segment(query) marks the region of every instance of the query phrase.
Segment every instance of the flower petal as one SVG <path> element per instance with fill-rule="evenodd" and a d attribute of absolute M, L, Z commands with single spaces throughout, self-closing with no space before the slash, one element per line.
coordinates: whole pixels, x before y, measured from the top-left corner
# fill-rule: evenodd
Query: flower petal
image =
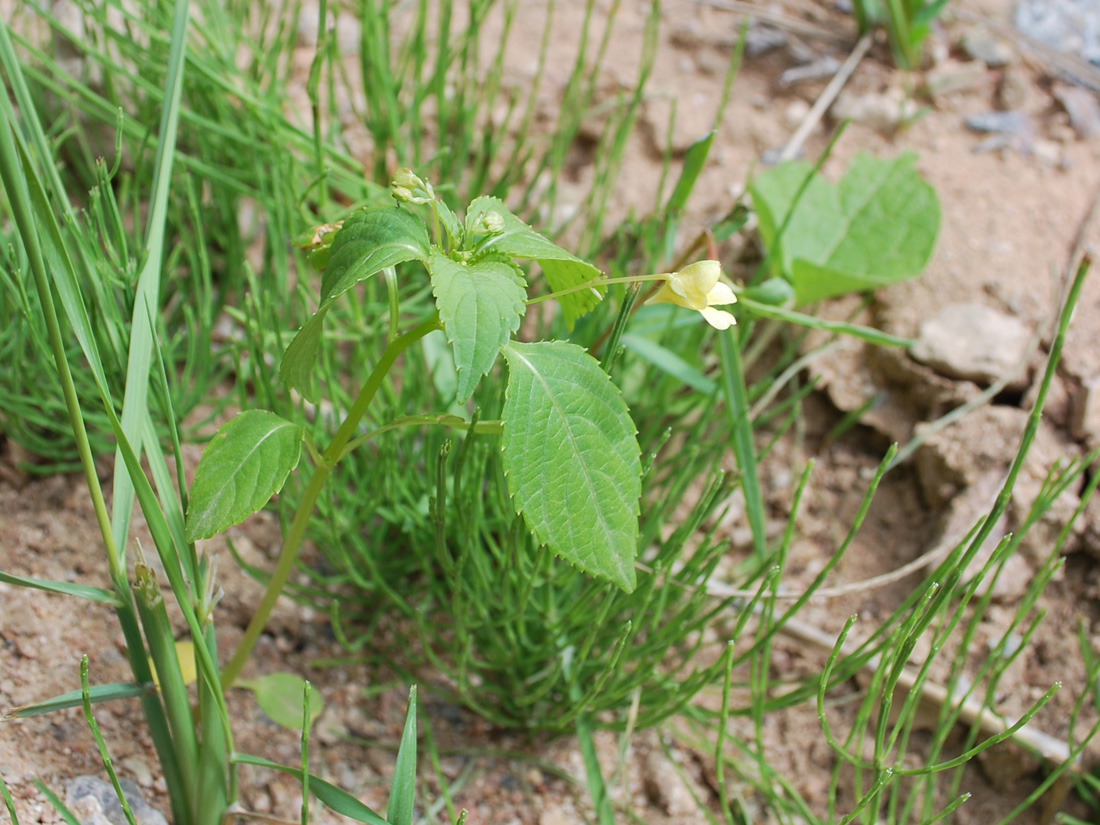
<path fill-rule="evenodd" d="M 666 285 L 672 292 L 681 297 L 687 298 L 686 285 L 681 279 L 678 272 L 673 272 L 666 275 Z"/>
<path fill-rule="evenodd" d="M 721 306 L 736 303 L 736 296 L 730 286 L 719 281 L 709 292 L 706 297 L 708 306 Z"/>
<path fill-rule="evenodd" d="M 726 311 L 706 307 L 700 311 L 704 319 L 713 327 L 720 330 L 725 330 L 736 324 L 736 319 L 732 314 Z"/>
<path fill-rule="evenodd" d="M 690 308 L 700 310 L 707 305 L 707 296 L 718 282 L 721 274 L 721 266 L 718 261 L 710 260 L 705 260 L 691 264 L 676 274 L 682 282 L 685 296 L 691 303 Z"/>
<path fill-rule="evenodd" d="M 674 292 L 669 283 L 665 282 L 657 293 L 645 301 L 645 305 L 649 305 L 663 303 L 669 303 L 681 306 L 684 306 L 684 298 Z"/>

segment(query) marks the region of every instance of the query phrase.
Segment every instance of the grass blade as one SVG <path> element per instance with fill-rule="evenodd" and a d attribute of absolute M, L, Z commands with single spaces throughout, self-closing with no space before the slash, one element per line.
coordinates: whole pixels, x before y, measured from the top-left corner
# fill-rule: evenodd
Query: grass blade
<path fill-rule="evenodd" d="M 45 701 L 9 709 L 1 718 L 27 718 L 70 708 L 81 706 L 83 702 L 84 691 L 72 691 Z M 152 683 L 145 685 L 130 683 L 115 683 L 91 686 L 88 691 L 89 702 L 96 703 L 143 696 L 154 691 Z"/>
<path fill-rule="evenodd" d="M 745 500 L 747 516 L 752 534 L 754 550 L 758 559 L 763 559 L 766 554 L 765 517 L 763 498 L 759 482 L 756 453 L 753 436 L 752 423 L 749 417 L 750 409 L 740 354 L 739 332 L 735 327 L 718 335 L 721 357 L 722 387 L 732 431 L 732 445 L 741 473 L 741 484 Z"/>
<path fill-rule="evenodd" d="M 310 775 L 309 786 L 314 796 L 329 808 L 337 813 L 368 825 L 390 825 L 389 822 L 346 791 L 314 775 Z M 301 781 L 301 769 L 284 766 L 266 759 L 246 754 L 237 753 L 232 756 L 231 761 L 235 764 L 244 764 L 271 769 L 297 778 Z"/>
<path fill-rule="evenodd" d="M 53 593 L 85 599 L 114 607 L 122 606 L 122 602 L 114 592 L 102 588 L 74 583 L 45 580 L 34 578 L 18 576 L 0 572 L 0 583 L 10 584 L 16 586 L 35 589 Z"/>
<path fill-rule="evenodd" d="M 415 685 L 410 688 L 407 713 L 398 753 L 387 809 L 387 821 L 392 825 L 411 825 L 414 812 L 417 754 L 416 728 L 417 708 L 417 689 Z"/>
<path fill-rule="evenodd" d="M 159 346 L 151 320 L 159 314 L 161 271 L 164 247 L 165 226 L 185 66 L 189 0 L 177 0 L 172 29 L 164 107 L 161 120 L 151 202 L 145 238 L 145 260 L 138 279 L 127 362 L 126 381 L 122 412 L 122 430 L 132 445 L 137 445 L 139 459 L 145 440 L 144 420 L 148 415 L 148 391 L 153 348 Z M 120 449 L 116 448 L 112 526 L 116 545 L 124 553 L 133 509 L 134 487 Z"/>
<path fill-rule="evenodd" d="M 86 654 L 81 658 L 80 673 L 82 688 L 82 704 L 86 721 L 98 746 L 104 768 L 107 773 L 116 795 L 120 803 L 128 825 L 137 825 L 136 820 L 125 795 L 122 790 L 117 774 L 114 769 L 112 761 L 93 714 L 90 698 L 89 673 L 89 659 Z"/>

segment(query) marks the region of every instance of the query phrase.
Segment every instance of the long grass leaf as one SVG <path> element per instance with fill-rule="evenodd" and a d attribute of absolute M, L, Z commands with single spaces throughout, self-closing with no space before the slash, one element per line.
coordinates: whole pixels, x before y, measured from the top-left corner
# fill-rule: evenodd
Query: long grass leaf
<path fill-rule="evenodd" d="M 144 262 L 138 279 L 132 322 L 121 420 L 123 433 L 140 453 L 145 444 L 145 420 L 148 415 L 149 374 L 153 349 L 158 343 L 151 319 L 158 316 L 160 309 L 160 284 L 168 197 L 171 181 L 185 65 L 189 0 L 177 0 L 172 27 L 167 79 L 147 226 L 145 236 Z M 116 451 L 112 526 L 115 542 L 124 557 L 133 507 L 134 487 L 119 447 Z"/>
<path fill-rule="evenodd" d="M 81 706 L 84 694 L 78 690 L 60 695 L 49 700 L 9 709 L 4 714 L 4 718 L 27 718 L 60 710 Z M 143 696 L 154 690 L 152 683 L 145 685 L 129 683 L 117 683 L 91 686 L 88 692 L 89 699 L 93 704 L 103 702 Z"/>
<path fill-rule="evenodd" d="M 732 447 L 741 472 L 741 483 L 746 505 L 746 513 L 752 534 L 754 550 L 758 559 L 763 559 L 766 554 L 765 517 L 763 498 L 757 470 L 757 458 L 744 375 L 742 369 L 738 331 L 736 327 L 718 335 L 720 345 L 722 386 L 732 434 Z"/>
<path fill-rule="evenodd" d="M 335 812 L 368 825 L 389 825 L 388 821 L 346 791 L 312 774 L 309 780 L 310 790 L 321 802 Z M 244 764 L 271 769 L 297 778 L 301 781 L 301 769 L 285 766 L 260 757 L 239 753 L 235 753 L 230 760 L 235 764 Z"/>
<path fill-rule="evenodd" d="M 45 580 L 34 578 L 11 575 L 0 571 L 0 583 L 4 583 L 69 596 L 85 599 L 118 608 L 122 603 L 117 594 L 112 591 L 92 586 L 66 582 Z"/>

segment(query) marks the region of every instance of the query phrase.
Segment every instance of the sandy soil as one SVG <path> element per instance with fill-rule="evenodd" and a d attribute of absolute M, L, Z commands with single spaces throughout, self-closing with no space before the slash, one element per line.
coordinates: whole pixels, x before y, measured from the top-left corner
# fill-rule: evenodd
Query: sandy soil
<path fill-rule="evenodd" d="M 862 313 L 863 320 L 901 336 L 916 337 L 921 323 L 947 305 L 972 300 L 1016 317 L 1042 337 L 1029 374 L 1041 367 L 1057 297 L 1057 274 L 1065 269 L 1075 243 L 1100 241 L 1096 222 L 1077 233 L 1100 187 L 1100 141 L 1079 139 L 1051 95 L 1052 68 L 1017 53 L 1007 68 L 990 69 L 969 59 L 953 45 L 978 19 L 1008 24 L 1008 0 L 968 0 L 956 4 L 932 45 L 949 58 L 938 65 L 960 88 L 921 101 L 920 115 L 895 131 L 852 123 L 824 169 L 835 178 L 855 153 L 919 153 L 919 169 L 939 191 L 944 219 L 935 256 L 924 278 L 882 290 Z M 807 406 L 805 438 L 784 441 L 762 469 L 771 513 L 785 518 L 795 481 L 808 457 L 817 461 L 784 586 L 796 590 L 810 581 L 853 517 L 870 472 L 891 440 L 907 441 L 926 423 L 979 391 L 974 383 L 949 379 L 907 358 L 848 344 L 810 369 L 823 385 Z M 931 439 L 910 463 L 891 474 L 831 585 L 859 584 L 887 574 L 936 547 L 946 529 L 977 516 L 1014 451 L 1034 385 L 1029 384 Z M 314 740 L 315 769 L 382 811 L 406 689 L 359 667 L 313 670 L 311 660 L 341 655 L 321 615 L 286 601 L 261 644 L 248 672 L 297 671 L 314 681 L 328 704 Z M 427 697 L 424 706 L 445 756 L 443 767 L 472 823 L 570 823 L 590 817 L 579 756 L 571 742 L 529 743 L 490 728 L 467 712 Z M 708 129 L 740 19 L 731 12 L 694 2 L 665 2 L 657 70 L 608 221 L 654 199 L 670 102 L 679 99 L 674 141 L 680 150 Z M 79 655 L 89 653 L 97 683 L 126 679 L 121 636 L 108 610 L 0 584 L 0 708 L 33 702 L 77 687 Z M 92 515 L 79 478 L 33 479 L 20 472 L 9 444 L 0 465 L 0 568 L 10 573 L 105 584 L 106 576 Z M 686 238 L 726 211 L 763 153 L 784 145 L 823 89 L 824 79 L 781 89 L 777 77 L 795 63 L 789 49 L 781 49 L 745 62 L 685 227 Z M 1001 698 L 1001 710 L 1015 714 L 1059 679 L 1065 688 L 1034 724 L 1053 737 L 1066 738 L 1066 717 L 1084 681 L 1076 643 L 1078 621 L 1099 642 L 1097 525 L 1087 518 L 1068 547 L 1067 569 L 1050 585 L 1040 604 L 1049 613 Z M 0 771 L 11 788 L 23 823 L 59 821 L 31 779 L 61 790 L 69 777 L 98 771 L 98 754 L 78 710 L 0 726 Z M 1039 443 L 1009 517 L 1018 521 L 1047 466 L 1095 445 L 1100 433 L 1074 423 L 1100 370 L 1100 282 L 1093 278 L 1080 305 Z M 765 734 L 771 765 L 822 811 L 832 759 L 812 707 L 770 718 Z M 672 773 L 655 731 L 636 737 L 627 762 L 625 800 L 643 822 L 696 823 L 700 814 Z M 953 820 L 964 824 L 998 821 L 1043 778 L 1037 761 L 1008 746 L 969 771 L 965 788 L 975 795 Z M 101 707 L 97 715 L 118 766 L 165 809 L 164 791 L 135 702 Z M 882 619 L 917 580 L 905 577 L 811 603 L 801 618 L 834 637 L 850 614 Z M 1033 117 L 1035 131 L 1030 146 L 975 153 L 982 138 L 964 129 L 962 117 L 993 109 L 999 94 Z M 298 760 L 296 736 L 267 722 L 246 693 L 231 694 L 238 748 L 290 764 Z M 629 3 L 623 4 L 608 71 L 599 81 L 608 96 L 630 85 L 636 71 L 644 17 Z M 846 93 L 861 96 L 893 90 L 903 95 L 923 87 L 929 73 L 903 74 L 889 67 L 888 50 L 878 43 L 856 69 Z M 803 38 L 808 49 L 843 61 L 856 40 L 849 20 L 831 11 L 792 0 L 786 11 L 832 35 Z M 299 790 L 292 781 L 244 771 L 242 802 L 250 810 L 296 820 Z M 226 564 L 219 628 L 225 650 L 232 650 L 258 596 L 258 586 Z M 560 3 L 553 47 L 559 55 L 544 88 L 544 111 L 550 115 L 572 64 L 583 3 Z M 1055 522 L 1035 536 L 983 626 L 992 639 L 1035 571 L 1058 526 Z M 713 761 L 678 742 L 671 729 L 664 733 L 691 786 L 713 807 Z M 272 519 L 261 515 L 233 535 L 247 557 L 266 565 L 279 543 Z M 787 639 L 776 646 L 774 668 L 795 673 L 820 665 L 824 654 Z M 841 416 L 878 392 L 884 400 L 839 442 L 822 438 Z M 590 184 L 592 147 L 579 146 L 563 209 Z M 515 44 L 538 42 L 544 3 L 530 3 L 519 16 Z M 519 49 L 509 57 L 516 83 L 530 77 L 532 56 Z M 826 146 L 831 122 L 812 131 L 803 151 L 812 158 Z M 745 552 L 744 523 L 730 522 L 731 556 Z M 617 759 L 617 740 L 602 734 L 598 741 L 609 768 Z M 856 304 L 839 300 L 824 311 L 843 318 Z M 1044 822 L 1051 811 L 1034 809 L 1019 821 Z M 1061 803 L 1079 816 L 1087 815 L 1072 794 Z M 317 823 L 336 819 L 316 808 Z M 139 518 L 137 536 L 150 546 Z"/>

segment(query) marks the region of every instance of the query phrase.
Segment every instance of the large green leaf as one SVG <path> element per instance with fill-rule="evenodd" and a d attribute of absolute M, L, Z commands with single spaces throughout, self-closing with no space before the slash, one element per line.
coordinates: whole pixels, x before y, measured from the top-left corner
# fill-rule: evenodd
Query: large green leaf
<path fill-rule="evenodd" d="M 519 270 L 509 262 L 497 260 L 481 260 L 473 263 L 457 262 L 434 250 L 429 260 L 433 291 L 445 333 L 453 348 L 458 378 L 457 401 L 464 402 L 469 398 L 481 377 L 491 369 L 500 350 L 518 328 L 525 311 L 526 284 Z"/>
<path fill-rule="evenodd" d="M 815 173 L 809 163 L 796 162 L 780 165 L 757 178 L 751 189 L 764 244 L 768 248 L 775 274 L 791 280 L 798 306 L 851 291 L 865 290 L 918 276 L 932 254 L 941 219 L 936 191 L 915 171 L 915 155 L 909 153 L 892 160 L 882 160 L 859 154 L 835 187 Z"/>
<path fill-rule="evenodd" d="M 289 473 L 299 462 L 304 429 L 268 411 L 254 410 L 243 412 L 222 426 L 207 446 L 198 465 L 190 491 L 186 524 L 187 540 L 208 538 L 234 524 L 239 523 L 265 505 L 272 496 L 281 489 Z"/>
<path fill-rule="evenodd" d="M 420 219 L 401 208 L 380 207 L 364 210 L 348 218 L 333 240 L 322 282 L 321 305 L 325 305 L 349 289 L 385 268 L 412 260 L 427 261 L 430 244 L 427 232 Z"/>
<path fill-rule="evenodd" d="M 619 390 L 591 356 L 574 344 L 557 341 L 526 344 L 513 342 L 504 348 L 509 374 L 502 417 L 503 464 L 516 505 L 539 540 L 557 554 L 589 574 L 611 581 L 628 592 L 634 589 L 640 486 L 640 461 L 635 428 Z"/>
<path fill-rule="evenodd" d="M 510 212 L 500 199 L 484 195 L 471 202 L 466 213 L 467 244 L 477 238 L 477 231 L 486 214 L 495 213 L 503 221 L 503 232 L 485 236 L 480 247 L 482 251 L 494 251 L 510 257 L 536 260 L 541 267 L 552 290 L 558 292 L 584 284 L 603 277 L 599 269 L 569 253 L 538 233 Z M 607 287 L 594 285 L 589 288 L 562 295 L 558 300 L 570 330 L 577 319 L 587 313 L 601 301 Z"/>

